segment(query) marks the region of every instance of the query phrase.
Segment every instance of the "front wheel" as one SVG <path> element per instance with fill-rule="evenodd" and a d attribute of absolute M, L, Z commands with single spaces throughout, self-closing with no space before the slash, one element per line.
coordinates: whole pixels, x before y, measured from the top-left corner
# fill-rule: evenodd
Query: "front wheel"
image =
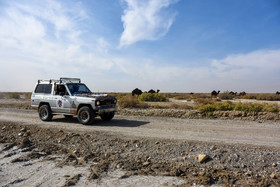
<path fill-rule="evenodd" d="M 113 112 L 108 112 L 100 115 L 101 119 L 105 121 L 109 121 L 113 118 L 115 113 Z"/>
<path fill-rule="evenodd" d="M 86 106 L 82 107 L 78 110 L 78 112 L 77 117 L 80 123 L 81 123 L 85 125 L 89 125 L 93 123 L 94 119 L 95 115 L 94 117 L 94 112 L 90 107 Z"/>
<path fill-rule="evenodd" d="M 40 119 L 43 121 L 49 121 L 51 120 L 53 116 L 50 108 L 49 105 L 42 105 L 39 109 L 38 111 Z"/>

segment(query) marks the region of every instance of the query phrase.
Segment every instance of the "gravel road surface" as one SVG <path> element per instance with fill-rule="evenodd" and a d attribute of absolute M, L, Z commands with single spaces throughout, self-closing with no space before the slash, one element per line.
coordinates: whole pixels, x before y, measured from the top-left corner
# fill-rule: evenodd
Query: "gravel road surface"
<path fill-rule="evenodd" d="M 56 116 L 49 122 L 44 122 L 40 120 L 36 111 L 12 108 L 0 108 L 0 186 L 68 186 L 72 185 L 81 186 L 195 186 L 203 185 L 222 186 L 280 186 L 280 123 L 271 121 L 253 121 L 206 119 L 184 119 L 164 117 L 116 115 L 113 120 L 106 122 L 97 117 L 94 124 L 86 126 L 79 123 L 76 118 L 67 119 L 60 115 Z"/>
<path fill-rule="evenodd" d="M 112 121 L 106 122 L 102 121 L 100 118 L 96 118 L 94 124 L 90 126 L 86 126 L 79 124 L 76 118 L 70 119 L 65 119 L 62 115 L 55 116 L 51 122 L 44 122 L 40 120 L 36 111 L 13 109 L 0 109 L 0 121 L 15 122 L 31 125 L 36 125 L 53 128 L 65 129 L 69 129 L 88 132 L 93 131 L 104 131 L 110 134 L 125 136 L 145 137 L 171 139 L 176 139 L 192 141 L 217 142 L 231 144 L 247 144 L 280 147 L 280 122 L 265 122 L 261 123 L 252 121 L 222 120 L 189 119 L 183 119 L 160 117 L 126 116 L 116 116 Z"/>

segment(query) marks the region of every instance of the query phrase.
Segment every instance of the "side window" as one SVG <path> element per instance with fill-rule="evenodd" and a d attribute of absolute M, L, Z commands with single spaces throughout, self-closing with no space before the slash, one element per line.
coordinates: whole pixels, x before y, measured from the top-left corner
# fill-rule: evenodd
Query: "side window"
<path fill-rule="evenodd" d="M 46 93 L 50 94 L 52 89 L 52 84 L 38 84 L 35 90 L 35 93 Z"/>
<path fill-rule="evenodd" d="M 59 95 L 69 95 L 66 89 L 65 85 L 57 85 L 56 89 L 56 93 L 54 94 Z"/>

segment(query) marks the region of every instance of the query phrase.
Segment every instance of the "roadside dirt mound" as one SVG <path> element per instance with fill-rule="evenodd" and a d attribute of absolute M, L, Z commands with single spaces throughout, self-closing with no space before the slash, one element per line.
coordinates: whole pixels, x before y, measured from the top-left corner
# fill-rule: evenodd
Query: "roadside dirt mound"
<path fill-rule="evenodd" d="M 23 125 L 15 123 L 0 122 L 0 143 L 5 145 L 0 152 L 9 150 L 16 146 L 20 147 L 30 153 L 11 162 L 23 162 L 37 158 L 45 157 L 49 155 L 62 155 L 62 159 L 59 160 L 57 167 L 68 165 L 77 167 L 90 166 L 90 175 L 87 180 L 98 180 L 105 176 L 108 172 L 120 169 L 127 173 L 120 178 L 126 178 L 136 175 L 167 176 L 176 176 L 185 179 L 186 183 L 182 186 L 187 186 L 191 184 L 204 185 L 216 184 L 244 186 L 280 186 L 280 165 L 279 148 L 268 148 L 259 146 L 233 145 L 216 144 L 146 138 L 121 137 L 119 136 L 109 135 L 104 132 L 91 132 L 69 131 L 56 128 L 46 128 L 38 126 Z M 71 185 L 76 183 L 80 177 L 78 174 L 67 180 L 66 185 Z"/>
<path fill-rule="evenodd" d="M 10 108 L 25 109 L 31 109 L 31 105 L 30 100 L 24 99 L 0 99 L 0 108 Z"/>
<path fill-rule="evenodd" d="M 280 121 L 280 113 L 266 112 L 255 112 L 233 111 L 216 111 L 208 113 L 201 113 L 196 110 L 184 109 L 156 109 L 148 108 L 150 109 L 128 108 L 118 109 L 117 114 L 121 115 L 134 116 L 151 116 L 166 117 L 170 117 L 188 119 L 217 119 L 236 120 L 257 121 L 261 122 L 266 121 Z M 30 110 L 31 108 L 29 99 L 0 99 L 0 108 L 10 108 L 23 109 Z"/>

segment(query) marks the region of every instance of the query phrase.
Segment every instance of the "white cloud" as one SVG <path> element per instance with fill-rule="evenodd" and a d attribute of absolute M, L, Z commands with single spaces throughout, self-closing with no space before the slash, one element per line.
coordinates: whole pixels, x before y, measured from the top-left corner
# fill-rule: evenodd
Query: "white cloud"
<path fill-rule="evenodd" d="M 128 90 L 138 87 L 143 90 L 147 90 L 151 88 L 157 89 L 158 88 L 164 91 L 191 92 L 209 92 L 213 90 L 222 90 L 220 91 L 233 90 L 239 92 L 244 90 L 248 92 L 274 92 L 278 89 L 279 91 L 280 55 L 280 50 L 259 50 L 244 54 L 239 54 L 229 55 L 222 59 L 216 59 L 208 60 L 209 65 L 200 67 L 190 67 L 186 65 L 174 65 L 170 64 L 166 65 L 162 65 L 158 64 L 152 60 L 142 59 L 115 59 L 114 63 L 121 71 L 127 75 L 126 85 Z"/>
<path fill-rule="evenodd" d="M 71 76 L 79 73 L 82 74 L 100 75 L 100 72 L 109 70 L 112 66 L 112 62 L 99 54 L 105 51 L 108 44 L 105 39 L 97 38 L 89 45 L 89 41 L 84 39 L 81 35 L 87 31 L 81 30 L 87 17 L 86 13 L 79 5 L 71 7 L 66 4 L 62 4 L 58 2 L 49 0 L 51 1 L 34 1 L 31 3 L 28 1 L 11 1 L 1 7 L 0 24 L 0 62 L 1 70 L 5 70 L 6 74 L 0 73 L 1 85 L 7 85 L 0 89 L 12 89 L 11 86 L 16 90 L 16 86 L 21 80 L 36 76 L 38 78 L 57 78 L 64 75 Z M 10 75 L 21 78 L 8 79 L 17 82 L 13 84 L 2 81 Z M 33 88 L 33 83 L 30 84 Z M 30 87 L 25 88 L 30 90 Z"/>
<path fill-rule="evenodd" d="M 248 77 L 257 77 L 262 75 L 266 75 L 275 74 L 275 72 L 280 70 L 280 50 L 257 50 L 259 51 L 254 51 L 247 54 L 240 54 L 230 55 L 223 59 L 216 59 L 212 60 L 212 67 L 216 72 L 218 74 L 232 74 L 236 77 L 238 71 L 239 72 L 244 72 L 237 75 L 241 79 Z"/>
<path fill-rule="evenodd" d="M 114 61 L 117 67 L 121 69 L 121 71 L 132 77 L 139 79 L 143 81 L 160 82 L 169 81 L 173 80 L 175 78 L 179 78 L 184 74 L 184 70 L 182 68 L 174 66 L 163 66 L 159 65 L 157 66 L 152 60 L 144 59 L 115 59 Z"/>
<path fill-rule="evenodd" d="M 0 66 L 1 70 L 0 79 L 1 91 L 31 91 L 37 79 L 59 78 L 63 76 L 80 77 L 84 80 L 91 80 L 89 87 L 99 91 L 129 91 L 138 87 L 144 90 L 155 89 L 172 92 L 208 92 L 214 89 L 255 92 L 272 92 L 279 90 L 280 70 L 280 50 L 259 50 L 244 54 L 232 54 L 222 59 L 207 60 L 204 66 L 188 66 L 188 61 L 184 64 L 164 64 L 157 60 L 138 57 L 128 59 L 124 53 L 116 54 L 116 51 L 110 51 L 112 45 L 103 36 L 85 37 L 86 31 L 83 27 L 87 18 L 87 14 L 82 7 L 68 6 L 59 1 L 35 1 L 31 4 L 26 1 L 8 1 L 7 6 L 0 7 Z M 127 25 L 122 37 L 121 46 L 126 46 L 141 40 L 153 40 L 165 34 L 169 28 L 163 20 L 167 18 L 173 21 L 174 17 L 169 18 L 163 11 L 172 2 L 167 0 L 143 1 L 127 0 L 129 6 L 124 15 Z M 141 15 L 145 18 L 143 22 Z"/>
<path fill-rule="evenodd" d="M 127 46 L 139 41 L 144 40 L 156 40 L 162 37 L 167 33 L 175 18 L 175 14 L 166 12 L 164 9 L 168 7 L 176 1 L 172 0 L 145 0 L 141 1 L 135 0 L 125 0 L 127 4 L 127 8 L 124 10 L 124 14 L 122 18 L 124 30 L 121 37 L 120 42 L 120 47 Z"/>

